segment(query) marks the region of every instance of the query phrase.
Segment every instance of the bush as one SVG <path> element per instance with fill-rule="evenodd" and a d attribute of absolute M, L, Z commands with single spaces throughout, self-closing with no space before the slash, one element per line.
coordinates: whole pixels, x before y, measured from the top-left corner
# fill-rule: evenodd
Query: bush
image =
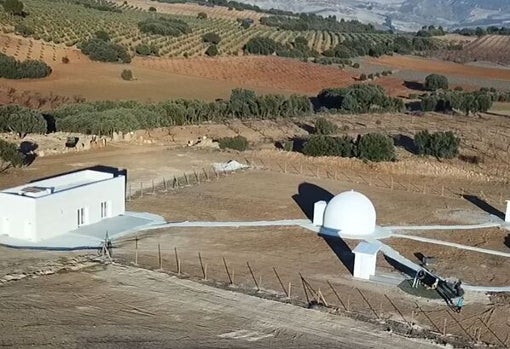
<path fill-rule="evenodd" d="M 425 79 L 425 81 L 424 88 L 430 91 L 435 91 L 439 89 L 447 90 L 449 85 L 449 82 L 446 76 L 435 74 L 429 74 Z"/>
<path fill-rule="evenodd" d="M 360 81 L 366 81 L 367 79 L 367 75 L 364 73 L 362 73 L 359 78 Z"/>
<path fill-rule="evenodd" d="M 246 43 L 243 49 L 246 53 L 264 55 L 271 55 L 275 53 L 283 47 L 280 44 L 269 38 L 261 37 L 253 37 Z"/>
<path fill-rule="evenodd" d="M 107 42 L 109 42 L 111 40 L 110 36 L 106 31 L 102 30 L 95 32 L 95 37 L 100 40 Z"/>
<path fill-rule="evenodd" d="M 357 63 L 352 64 L 352 67 L 355 69 L 359 69 L 360 68 L 360 64 L 356 62 Z"/>
<path fill-rule="evenodd" d="M 0 77 L 10 79 L 38 78 L 43 78 L 49 76 L 53 70 L 43 61 L 33 60 L 19 61 L 12 57 L 0 53 Z"/>
<path fill-rule="evenodd" d="M 162 17 L 158 18 L 148 18 L 138 23 L 138 26 L 141 32 L 146 33 L 158 35 L 171 36 L 179 36 L 183 34 L 187 34 L 192 32 L 191 27 L 185 22 L 181 20 L 171 18 Z"/>
<path fill-rule="evenodd" d="M 0 173 L 12 167 L 21 167 L 24 161 L 22 153 L 18 151 L 17 146 L 14 144 L 6 141 L 0 138 Z"/>
<path fill-rule="evenodd" d="M 152 55 L 156 56 L 159 54 L 158 49 L 155 45 L 140 44 L 136 46 L 135 49 L 136 54 L 143 56 L 147 56 Z"/>
<path fill-rule="evenodd" d="M 131 59 L 125 47 L 121 45 L 116 44 L 96 38 L 93 38 L 80 44 L 79 47 L 83 53 L 93 60 L 98 61 L 107 62 L 111 62 L 130 63 Z"/>
<path fill-rule="evenodd" d="M 47 129 L 46 122 L 41 114 L 25 107 L 17 105 L 8 105 L 0 107 L 0 132 L 15 132 L 20 138 L 24 138 L 27 134 L 32 133 L 45 134 Z"/>
<path fill-rule="evenodd" d="M 458 150 L 460 143 L 460 139 L 455 136 L 452 131 L 444 132 L 438 132 L 430 134 L 426 129 L 416 134 L 414 138 L 415 144 L 420 155 L 429 155 L 434 156 L 437 158 L 441 158 L 450 159 L 458 155 Z"/>
<path fill-rule="evenodd" d="M 69 58 L 67 56 L 63 56 L 65 57 L 62 57 L 61 61 L 63 62 L 61 63 L 67 64 L 70 62 Z"/>
<path fill-rule="evenodd" d="M 240 151 L 244 151 L 248 149 L 249 143 L 248 145 L 248 141 L 245 137 L 241 136 L 238 136 L 234 137 L 230 137 L 220 138 L 219 143 L 220 149 L 231 149 Z"/>
<path fill-rule="evenodd" d="M 395 152 L 395 148 L 393 140 L 389 137 L 383 134 L 371 133 L 359 137 L 357 143 L 357 155 L 360 159 L 378 162 L 383 161 L 392 161 L 396 159 Z"/>
<path fill-rule="evenodd" d="M 212 44 L 214 45 L 210 45 L 205 52 L 206 55 L 212 57 L 216 56 L 220 53 L 219 52 L 216 45 Z"/>
<path fill-rule="evenodd" d="M 23 16 L 24 12 L 23 11 L 24 5 L 21 1 L 17 0 L 6 0 L 2 2 L 5 12 L 15 15 Z"/>
<path fill-rule="evenodd" d="M 34 34 L 36 32 L 30 27 L 29 27 L 22 23 L 15 25 L 15 27 L 14 28 L 16 33 L 25 37 L 27 37 Z"/>
<path fill-rule="evenodd" d="M 130 81 L 133 79 L 133 75 L 131 70 L 125 69 L 121 72 L 121 77 L 123 80 Z"/>
<path fill-rule="evenodd" d="M 211 32 L 204 34 L 203 37 L 202 36 L 203 42 L 209 43 L 217 45 L 221 41 L 221 37 L 217 34 L 213 32 Z"/>
<path fill-rule="evenodd" d="M 303 154 L 310 156 L 331 156 L 350 157 L 354 155 L 354 143 L 352 138 L 348 136 L 338 137 L 334 137 L 322 135 L 313 135 L 305 144 L 303 148 Z"/>
<path fill-rule="evenodd" d="M 157 9 L 156 8 L 151 6 L 152 7 L 149 7 L 148 11 L 151 12 L 157 12 Z"/>
<path fill-rule="evenodd" d="M 207 13 L 203 12 L 199 12 L 201 13 L 198 13 L 197 18 L 202 19 L 207 19 L 208 17 Z"/>
<path fill-rule="evenodd" d="M 315 134 L 324 135 L 328 135 L 333 134 L 338 131 L 338 127 L 330 121 L 324 118 L 319 118 L 315 121 L 314 128 L 314 132 Z"/>

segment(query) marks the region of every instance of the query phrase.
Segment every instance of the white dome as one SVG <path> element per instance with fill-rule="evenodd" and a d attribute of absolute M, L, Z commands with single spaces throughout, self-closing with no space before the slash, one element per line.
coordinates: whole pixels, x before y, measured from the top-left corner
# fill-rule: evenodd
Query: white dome
<path fill-rule="evenodd" d="M 324 228 L 338 231 L 339 235 L 355 236 L 362 235 L 369 235 L 374 233 L 376 226 L 376 213 L 375 208 L 371 201 L 364 195 L 358 192 L 352 190 L 338 194 L 327 205 L 324 213 L 323 226 Z"/>

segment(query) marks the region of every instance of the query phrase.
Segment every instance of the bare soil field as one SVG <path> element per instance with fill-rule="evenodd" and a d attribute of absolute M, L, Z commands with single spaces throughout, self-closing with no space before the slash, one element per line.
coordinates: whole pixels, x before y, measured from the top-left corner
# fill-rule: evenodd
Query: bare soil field
<path fill-rule="evenodd" d="M 425 349 L 438 347 L 426 341 L 408 339 L 391 334 L 366 323 L 361 323 L 349 318 L 306 309 L 216 288 L 141 269 L 111 265 L 103 269 L 99 267 L 78 272 L 55 275 L 12 283 L 0 287 L 2 302 L 0 316 L 3 330 L 0 342 L 2 346 L 53 348 L 159 348 L 164 347 L 187 348 L 299 348 L 371 348 L 375 346 L 383 348 L 412 347 Z"/>
<path fill-rule="evenodd" d="M 212 18 L 221 18 L 235 20 L 238 18 L 251 18 L 257 23 L 259 19 L 265 15 L 265 14 L 247 10 L 239 11 L 233 10 L 229 11 L 227 7 L 221 6 L 216 6 L 212 7 L 189 3 L 177 3 L 171 4 L 145 0 L 128 0 L 127 5 L 135 6 L 146 11 L 151 7 L 155 7 L 158 13 L 164 13 L 187 16 L 196 16 L 201 12 L 205 13 Z M 114 0 L 112 1 L 120 5 L 126 2 L 123 0 Z"/>
<path fill-rule="evenodd" d="M 432 59 L 409 56 L 396 56 L 385 56 L 378 58 L 367 58 L 366 61 L 372 64 L 378 64 L 384 66 L 400 69 L 444 74 L 448 76 L 459 76 L 467 78 L 475 78 L 501 80 L 506 81 L 510 81 L 510 70 L 484 67 L 477 67 L 442 61 L 437 59 Z"/>
<path fill-rule="evenodd" d="M 302 62 L 294 59 L 262 56 L 244 56 L 240 57 L 197 58 L 187 59 L 165 59 L 151 58 L 141 59 L 136 63 L 155 70 L 160 70 L 172 73 L 223 81 L 227 81 L 232 84 L 240 86 L 255 86 L 261 88 L 266 88 L 270 86 L 274 89 L 299 93 L 315 95 L 323 88 L 345 86 L 355 82 L 353 74 L 334 67 Z"/>
<path fill-rule="evenodd" d="M 433 322 L 442 323 L 446 315 L 444 303 L 438 302 L 424 302 L 396 289 L 352 280 L 349 269 L 352 262 L 351 250 L 357 245 L 356 241 L 346 240 L 344 244 L 337 240 L 325 239 L 300 228 L 181 228 L 154 231 L 138 235 L 138 262 L 142 267 L 158 269 L 158 244 L 162 255 L 162 268 L 176 272 L 176 247 L 182 274 L 203 278 L 203 271 L 198 256 L 200 252 L 209 279 L 229 283 L 224 263 L 226 262 L 236 285 L 243 288 L 254 287 L 254 281 L 245 262 L 249 262 L 261 287 L 283 293 L 282 287 L 272 267 L 276 269 L 285 289 L 291 283 L 294 297 L 305 299 L 299 277 L 299 272 L 316 288 L 321 289 L 329 303 L 339 304 L 327 283 L 328 279 L 334 285 L 344 302 L 352 309 L 370 315 L 370 310 L 359 293 L 358 288 L 378 312 L 390 314 L 393 306 L 382 297 L 388 293 L 406 317 L 417 316 L 415 301 L 420 301 Z M 265 220 L 303 218 L 311 213 L 313 202 L 345 190 L 354 189 L 367 194 L 373 201 L 378 213 L 379 224 L 390 225 L 465 223 L 460 215 L 452 214 L 460 210 L 465 217 L 479 215 L 480 209 L 465 200 L 444 198 L 433 195 L 398 192 L 338 181 L 283 174 L 250 171 L 165 194 L 157 194 L 133 200 L 128 205 L 131 210 L 148 210 L 159 214 L 171 221 L 193 220 L 228 221 Z M 507 285 L 510 281 L 507 259 L 463 251 L 448 247 L 419 243 L 409 240 L 392 238 L 384 241 L 412 260 L 417 261 L 415 253 L 419 252 L 436 257 L 435 271 L 446 277 L 460 278 L 466 283 L 486 285 Z M 493 304 L 484 305 L 484 300 L 475 295 L 467 295 L 467 305 L 458 321 L 474 330 L 473 320 L 487 312 L 494 312 L 492 320 L 506 318 L 506 307 L 495 309 Z M 127 263 L 135 262 L 135 240 L 131 237 L 124 239 L 115 251 L 116 257 Z M 509 251 L 500 235 L 489 235 L 490 243 L 486 247 Z M 397 271 L 380 256 L 377 269 L 383 273 Z M 418 322 L 425 326 L 431 326 L 430 320 L 423 316 Z M 506 333 L 505 324 L 495 325 L 500 334 Z M 489 236 L 483 232 L 471 232 L 476 238 Z M 452 329 L 453 333 L 461 332 L 460 328 Z M 480 274 L 480 265 L 487 271 Z"/>
<path fill-rule="evenodd" d="M 496 64 L 506 65 L 510 64 L 509 54 L 510 56 L 510 37 L 502 35 L 486 35 L 471 41 L 468 43 L 464 44 L 462 50 L 456 51 L 442 51 L 438 53 L 438 57 L 440 58 L 459 63 L 476 62 L 490 62 Z"/>

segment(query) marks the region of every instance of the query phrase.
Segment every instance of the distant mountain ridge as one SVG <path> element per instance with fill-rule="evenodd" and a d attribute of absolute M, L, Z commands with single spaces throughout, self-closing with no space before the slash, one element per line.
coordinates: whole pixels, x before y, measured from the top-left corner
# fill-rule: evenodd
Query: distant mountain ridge
<path fill-rule="evenodd" d="M 367 0 L 295 0 L 291 1 L 285 0 L 240 0 L 244 2 L 254 4 L 264 8 L 275 8 L 297 12 L 311 12 L 323 15 L 335 15 L 339 18 L 356 19 L 365 23 L 372 23 L 387 27 L 392 26 L 399 30 L 412 31 L 419 29 L 422 25 L 441 25 L 449 29 L 465 27 L 484 26 L 494 25 L 499 26 L 510 26 L 510 0 Z"/>

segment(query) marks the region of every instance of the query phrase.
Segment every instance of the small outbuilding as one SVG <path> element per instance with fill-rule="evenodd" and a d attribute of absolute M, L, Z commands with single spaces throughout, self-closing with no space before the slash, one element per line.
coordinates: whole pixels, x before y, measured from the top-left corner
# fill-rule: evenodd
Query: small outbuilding
<path fill-rule="evenodd" d="M 381 245 L 379 244 L 363 241 L 357 245 L 357 247 L 353 250 L 354 256 L 355 254 L 353 276 L 357 278 L 369 280 L 371 276 L 375 275 L 376 267 L 377 254 L 381 247 Z"/>
<path fill-rule="evenodd" d="M 0 235 L 6 235 L 15 239 L 37 242 L 65 234 L 86 225 L 96 223 L 104 219 L 121 215 L 125 213 L 125 203 L 126 171 L 103 169 L 87 169 L 65 174 L 0 191 Z"/>

